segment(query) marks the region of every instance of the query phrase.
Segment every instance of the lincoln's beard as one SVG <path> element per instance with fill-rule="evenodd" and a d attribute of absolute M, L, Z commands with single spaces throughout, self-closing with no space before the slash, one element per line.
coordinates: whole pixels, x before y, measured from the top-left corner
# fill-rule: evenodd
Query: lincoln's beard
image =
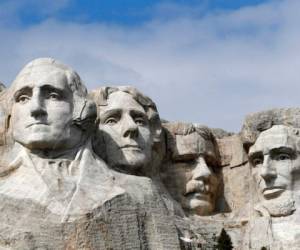
<path fill-rule="evenodd" d="M 286 191 L 276 198 L 268 200 L 264 199 L 256 206 L 256 210 L 261 213 L 263 214 L 262 210 L 267 210 L 268 214 L 272 217 L 288 216 L 290 215 L 296 210 L 295 205 L 295 201 L 293 197 L 293 192 L 289 190 L 286 190 Z"/>

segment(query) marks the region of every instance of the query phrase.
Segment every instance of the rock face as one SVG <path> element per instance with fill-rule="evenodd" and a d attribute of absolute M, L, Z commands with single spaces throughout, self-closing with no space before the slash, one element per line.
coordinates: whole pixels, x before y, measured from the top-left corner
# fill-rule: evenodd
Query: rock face
<path fill-rule="evenodd" d="M 126 86 L 97 88 L 88 93 L 78 74 L 71 68 L 51 58 L 39 58 L 26 65 L 8 88 L 0 88 L 0 249 L 18 249 L 22 250 L 45 249 L 61 250 L 140 249 L 300 249 L 300 157 L 300 109 L 275 109 L 248 115 L 239 134 L 230 133 L 220 129 L 213 129 L 197 124 L 161 121 L 156 105 L 152 100 L 133 87 Z"/>

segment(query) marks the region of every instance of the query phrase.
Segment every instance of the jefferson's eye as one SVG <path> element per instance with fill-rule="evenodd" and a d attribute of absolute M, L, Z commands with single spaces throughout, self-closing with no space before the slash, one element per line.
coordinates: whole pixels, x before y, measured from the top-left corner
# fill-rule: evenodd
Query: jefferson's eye
<path fill-rule="evenodd" d="M 256 158 L 252 160 L 252 164 L 255 166 L 260 165 L 263 163 L 263 159 L 261 158 Z"/>
<path fill-rule="evenodd" d="M 285 153 L 281 153 L 277 155 L 273 158 L 278 161 L 290 160 L 291 158 L 291 156 L 289 154 Z"/>
<path fill-rule="evenodd" d="M 117 123 L 117 119 L 113 117 L 109 117 L 111 118 L 107 118 L 104 123 L 104 124 L 113 125 Z"/>
<path fill-rule="evenodd" d="M 23 103 L 25 103 L 31 98 L 27 95 L 23 94 L 23 95 L 18 96 L 16 100 L 16 102 Z"/>
<path fill-rule="evenodd" d="M 134 120 L 136 124 L 141 126 L 145 125 L 145 121 L 144 118 L 140 117 L 135 118 Z"/>

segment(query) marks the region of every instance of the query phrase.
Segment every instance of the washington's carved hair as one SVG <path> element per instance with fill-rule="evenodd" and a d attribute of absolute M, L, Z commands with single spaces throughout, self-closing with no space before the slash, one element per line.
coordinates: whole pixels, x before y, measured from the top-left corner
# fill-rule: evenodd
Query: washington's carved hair
<path fill-rule="evenodd" d="M 52 58 L 39 58 L 32 61 L 25 65 L 16 77 L 11 86 L 9 89 L 14 92 L 16 84 L 17 84 L 21 77 L 22 77 L 27 74 L 29 74 L 36 68 L 41 68 L 42 71 L 42 67 L 54 67 L 63 71 L 67 79 L 67 82 L 70 88 L 74 95 L 80 96 L 83 97 L 87 96 L 87 90 L 82 81 L 79 75 L 70 67 Z"/>
<path fill-rule="evenodd" d="M 9 119 L 11 114 L 11 110 L 13 103 L 13 97 L 16 90 L 17 85 L 22 79 L 26 74 L 32 73 L 32 71 L 37 70 L 41 72 L 49 70 L 49 67 L 53 67 L 63 71 L 67 79 L 67 83 L 71 90 L 73 94 L 73 124 L 77 126 L 81 129 L 86 130 L 89 125 L 94 124 L 96 117 L 96 111 L 95 104 L 89 100 L 87 94 L 87 90 L 80 77 L 73 69 L 52 58 L 38 58 L 28 63 L 24 67 L 19 73 L 8 89 L 3 94 L 1 99 L 5 102 L 5 110 L 8 122 L 6 130 L 8 130 L 9 124 Z"/>
<path fill-rule="evenodd" d="M 142 106 L 145 111 L 149 121 L 150 125 L 151 132 L 153 136 L 154 143 L 159 143 L 161 140 L 161 132 L 162 132 L 160 119 L 155 103 L 148 97 L 143 94 L 135 88 L 130 86 L 120 86 L 116 87 L 102 87 L 95 90 L 90 93 L 90 95 L 97 105 L 98 115 L 102 105 L 103 106 L 107 106 L 107 101 L 109 97 L 112 93 L 120 91 L 130 94 L 134 100 Z"/>

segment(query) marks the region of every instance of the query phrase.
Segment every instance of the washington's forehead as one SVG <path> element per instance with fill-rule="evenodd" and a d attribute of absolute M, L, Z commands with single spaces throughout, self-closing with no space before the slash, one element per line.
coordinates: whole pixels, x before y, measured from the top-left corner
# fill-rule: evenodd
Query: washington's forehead
<path fill-rule="evenodd" d="M 64 71 L 58 68 L 54 67 L 38 67 L 36 68 L 32 68 L 34 69 L 29 71 L 21 74 L 17 77 L 14 83 L 14 90 L 16 91 L 22 88 L 27 87 L 33 88 L 34 87 L 39 87 L 45 85 L 50 85 L 54 87 L 59 89 L 63 89 L 68 88 L 67 79 L 66 75 Z"/>
<path fill-rule="evenodd" d="M 281 127 L 275 127 L 277 128 L 272 128 L 261 133 L 252 147 L 250 147 L 249 153 L 262 152 L 266 152 L 276 148 L 288 147 L 289 148 L 296 149 L 297 136 L 292 134 L 289 130 L 291 128 Z"/>
<path fill-rule="evenodd" d="M 107 105 L 100 108 L 104 111 L 115 109 L 130 110 L 136 110 L 145 113 L 145 111 L 143 107 L 135 100 L 134 100 L 133 96 L 127 93 L 121 91 L 117 91 L 110 94 L 107 101 Z"/>

